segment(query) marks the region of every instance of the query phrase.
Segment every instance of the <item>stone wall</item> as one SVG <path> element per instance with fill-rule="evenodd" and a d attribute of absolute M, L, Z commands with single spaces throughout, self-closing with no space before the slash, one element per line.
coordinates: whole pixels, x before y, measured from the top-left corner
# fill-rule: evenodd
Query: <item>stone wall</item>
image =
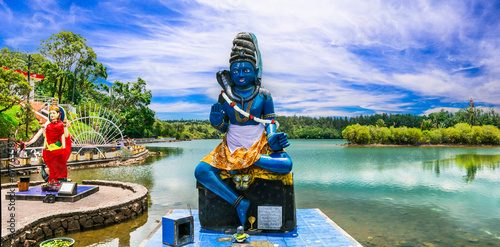
<path fill-rule="evenodd" d="M 92 164 L 79 164 L 81 165 L 69 163 L 68 166 L 68 170 L 88 169 L 93 168 L 113 167 L 120 166 L 134 165 L 144 161 L 150 154 L 150 152 L 146 149 L 145 151 L 139 154 L 133 156 L 132 158 L 124 160 L 118 159 L 113 160 L 109 162 L 98 163 Z"/>
<path fill-rule="evenodd" d="M 110 186 L 130 190 L 138 194 L 129 202 L 116 205 L 110 205 L 103 207 L 83 211 L 75 210 L 74 212 L 54 215 L 40 219 L 18 230 L 12 235 L 2 238 L 1 246 L 7 247 L 14 246 L 35 246 L 39 241 L 50 238 L 63 236 L 67 233 L 96 229 L 119 223 L 135 217 L 148 210 L 147 189 L 137 184 L 108 181 L 90 180 L 85 180 L 81 183 L 87 185 Z M 9 188 L 9 185 L 18 186 L 14 184 L 4 184 L 1 189 Z"/>
<path fill-rule="evenodd" d="M 0 140 L 0 158 L 3 158 L 8 159 L 10 155 L 11 147 L 10 148 L 8 140 Z"/>

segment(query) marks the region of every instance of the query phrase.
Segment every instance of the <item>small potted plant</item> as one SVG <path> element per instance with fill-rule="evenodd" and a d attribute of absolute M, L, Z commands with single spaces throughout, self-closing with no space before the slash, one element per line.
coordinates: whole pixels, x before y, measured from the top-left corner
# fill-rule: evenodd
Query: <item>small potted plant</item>
<path fill-rule="evenodd" d="M 40 245 L 40 247 L 73 247 L 75 242 L 75 240 L 70 238 L 62 237 L 60 238 L 54 238 L 47 240 L 43 241 Z"/>

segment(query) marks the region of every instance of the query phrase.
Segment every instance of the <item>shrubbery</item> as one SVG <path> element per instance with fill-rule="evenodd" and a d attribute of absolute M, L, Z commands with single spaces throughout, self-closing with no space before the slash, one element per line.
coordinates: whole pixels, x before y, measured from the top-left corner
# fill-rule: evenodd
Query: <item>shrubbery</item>
<path fill-rule="evenodd" d="M 429 130 L 423 130 L 416 128 L 401 127 L 397 128 L 378 127 L 371 125 L 361 125 L 357 124 L 348 126 L 342 133 L 343 138 L 355 144 L 396 144 L 409 145 L 432 144 L 447 144 L 470 145 L 500 145 L 500 130 L 496 127 L 491 125 L 479 126 L 471 126 L 466 123 L 458 123 L 454 127 L 444 128 L 440 128 Z"/>

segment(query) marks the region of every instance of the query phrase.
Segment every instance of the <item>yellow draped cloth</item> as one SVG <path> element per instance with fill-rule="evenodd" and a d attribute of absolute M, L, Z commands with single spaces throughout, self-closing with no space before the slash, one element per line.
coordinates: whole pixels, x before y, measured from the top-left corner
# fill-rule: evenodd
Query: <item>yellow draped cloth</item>
<path fill-rule="evenodd" d="M 268 154 L 268 146 L 267 137 L 265 132 L 263 132 L 259 140 L 250 147 L 250 150 L 243 147 L 236 149 L 232 155 L 227 144 L 227 137 L 224 137 L 223 141 L 208 155 L 202 160 L 204 162 L 216 168 L 227 171 L 244 169 L 249 167 L 259 160 L 261 154 Z"/>
<path fill-rule="evenodd" d="M 293 185 L 293 178 L 291 173 L 283 174 L 275 173 L 256 166 L 251 166 L 259 159 L 262 154 L 267 155 L 273 153 L 268 144 L 266 133 L 263 132 L 260 139 L 248 150 L 244 147 L 236 149 L 233 154 L 231 154 L 228 147 L 226 137 L 223 140 L 210 154 L 205 157 L 202 161 L 216 168 L 223 170 L 220 175 L 222 179 L 230 178 L 233 176 L 227 171 L 234 170 L 240 170 L 239 175 L 247 174 L 252 176 L 252 182 L 254 178 L 259 178 L 269 180 L 281 180 L 286 185 Z"/>

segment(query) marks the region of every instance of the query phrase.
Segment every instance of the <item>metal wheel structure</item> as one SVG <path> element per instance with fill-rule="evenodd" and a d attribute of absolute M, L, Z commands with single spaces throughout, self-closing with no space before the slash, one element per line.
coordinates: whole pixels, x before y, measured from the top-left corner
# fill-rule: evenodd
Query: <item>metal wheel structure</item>
<path fill-rule="evenodd" d="M 119 119 L 117 115 L 106 109 L 101 106 L 91 104 L 82 106 L 76 109 L 76 114 L 68 113 L 68 124 L 67 128 L 71 135 L 72 145 L 82 147 L 93 147 L 110 145 L 119 140 L 123 140 L 123 135 L 120 129 Z"/>

